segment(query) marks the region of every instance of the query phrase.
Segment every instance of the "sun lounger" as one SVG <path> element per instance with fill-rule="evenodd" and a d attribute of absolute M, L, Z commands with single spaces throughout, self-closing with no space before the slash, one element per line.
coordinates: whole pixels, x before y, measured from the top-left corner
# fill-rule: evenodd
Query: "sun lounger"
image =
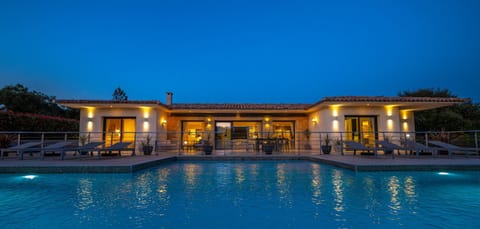
<path fill-rule="evenodd" d="M 100 159 L 102 150 L 103 151 L 106 151 L 110 153 L 108 154 L 112 154 L 113 151 L 117 151 L 120 157 L 121 154 L 121 151 L 132 151 L 131 157 L 135 155 L 135 148 L 129 148 L 129 144 L 130 146 L 131 142 L 120 142 L 118 143 L 117 143 L 108 147 L 98 149 L 98 159 Z"/>
<path fill-rule="evenodd" d="M 11 147 L 7 148 L 1 150 L 0 155 L 1 153 L 1 158 L 3 161 L 4 153 L 12 152 L 16 152 L 18 156 L 23 150 L 30 148 L 36 147 L 41 145 L 43 143 L 41 142 L 28 142 L 30 143 L 26 143 Z"/>
<path fill-rule="evenodd" d="M 98 147 L 104 144 L 104 142 L 91 142 L 82 146 L 70 148 L 67 148 L 61 151 L 61 160 L 63 160 L 65 156 L 65 153 L 71 151 L 75 152 L 74 156 L 75 155 L 78 153 L 80 155 L 84 155 L 86 152 L 88 155 L 89 151 L 91 154 L 93 151 L 97 151 L 98 150 L 97 146 Z"/>
<path fill-rule="evenodd" d="M 429 153 L 431 153 L 433 157 L 434 156 L 437 156 L 439 148 L 435 147 L 430 147 L 414 141 L 407 141 L 406 144 L 406 149 L 415 152 L 417 157 L 420 155 L 420 152 Z"/>
<path fill-rule="evenodd" d="M 42 160 L 46 152 L 59 152 L 63 151 L 66 147 L 69 147 L 74 144 L 74 142 L 68 141 L 61 141 L 63 142 L 59 142 L 52 144 L 39 148 L 28 148 L 21 150 L 20 151 L 20 160 L 23 160 L 24 158 L 24 153 L 27 152 L 39 152 L 41 156 Z"/>
<path fill-rule="evenodd" d="M 373 151 L 374 156 L 377 157 L 377 148 L 371 148 L 364 145 L 360 143 L 352 141 L 343 141 L 346 147 L 344 148 L 347 150 L 353 150 L 355 156 L 357 150 L 362 151 L 366 151 L 368 152 Z"/>
<path fill-rule="evenodd" d="M 450 157 L 455 153 L 462 153 L 466 156 L 470 154 L 473 154 L 478 155 L 478 149 L 474 148 L 470 148 L 462 147 L 439 141 L 429 141 L 429 144 L 432 144 L 442 148 L 443 149 L 448 151 L 448 156 Z"/>
<path fill-rule="evenodd" d="M 400 156 L 400 150 L 406 150 L 406 148 L 398 145 L 391 142 L 390 142 L 383 140 L 379 140 L 375 142 L 382 147 L 381 148 L 387 155 L 387 152 L 391 152 L 392 154 L 392 158 L 394 158 L 394 151 L 397 150 L 397 151 Z"/>

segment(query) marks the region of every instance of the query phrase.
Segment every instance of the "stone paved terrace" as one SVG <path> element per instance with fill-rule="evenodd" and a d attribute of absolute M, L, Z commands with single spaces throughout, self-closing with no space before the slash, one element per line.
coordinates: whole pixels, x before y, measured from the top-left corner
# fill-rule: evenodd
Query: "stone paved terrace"
<path fill-rule="evenodd" d="M 258 155 L 246 153 L 244 154 L 239 153 L 222 155 L 184 155 L 166 154 L 147 156 L 142 156 L 104 157 L 98 161 L 95 157 L 73 158 L 61 161 L 58 157 L 47 157 L 43 160 L 30 158 L 25 160 L 20 160 L 9 158 L 0 161 L 0 173 L 129 173 L 134 172 L 161 164 L 169 161 L 186 160 L 227 160 L 231 161 L 246 160 L 309 160 L 357 171 L 409 171 L 413 170 L 417 171 L 426 170 L 480 170 L 480 157 L 476 156 L 467 157 L 457 156 L 452 158 L 424 156 L 419 157 L 409 156 L 402 156 L 394 158 L 383 156 L 376 158 L 369 156 L 351 156 L 329 155 L 296 155 L 292 154 L 280 155 Z"/>

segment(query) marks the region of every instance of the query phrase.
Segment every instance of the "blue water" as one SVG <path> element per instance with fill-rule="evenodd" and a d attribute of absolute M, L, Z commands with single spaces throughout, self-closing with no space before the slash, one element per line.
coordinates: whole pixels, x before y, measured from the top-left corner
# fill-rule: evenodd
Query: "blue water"
<path fill-rule="evenodd" d="M 0 175 L 0 228 L 207 228 L 311 228 L 315 227 L 338 228 L 408 228 L 412 227 L 431 228 L 480 228 L 480 172 L 452 172 L 442 175 L 437 172 L 391 172 L 359 173 L 311 162 L 263 161 L 247 162 L 174 162 L 132 174 L 39 174 L 29 177 L 22 175 Z"/>

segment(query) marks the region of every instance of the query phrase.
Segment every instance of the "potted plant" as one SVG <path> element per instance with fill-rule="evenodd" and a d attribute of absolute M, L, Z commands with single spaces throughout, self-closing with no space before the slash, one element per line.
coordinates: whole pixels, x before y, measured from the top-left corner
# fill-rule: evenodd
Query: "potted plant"
<path fill-rule="evenodd" d="M 211 133 L 207 132 L 207 140 L 204 140 L 203 142 L 202 149 L 206 156 L 207 155 L 211 155 L 213 150 L 213 147 L 210 142 L 210 134 Z"/>
<path fill-rule="evenodd" d="M 263 143 L 263 150 L 265 153 L 266 154 L 271 154 L 273 153 L 274 145 L 274 141 L 273 139 L 267 138 Z"/>
<path fill-rule="evenodd" d="M 151 144 L 151 139 L 150 135 L 147 135 L 144 142 L 143 140 L 142 143 L 142 150 L 145 156 L 146 155 L 151 155 L 151 154 L 153 151 L 153 146 Z"/>
<path fill-rule="evenodd" d="M 270 132 L 267 132 L 267 138 L 263 140 L 262 145 L 262 149 L 265 153 L 266 154 L 272 154 L 273 152 L 275 140 L 270 137 Z"/>
<path fill-rule="evenodd" d="M 332 147 L 330 144 L 331 139 L 330 141 L 329 136 L 330 135 L 326 134 L 326 138 L 324 139 L 324 143 L 321 147 L 322 152 L 325 154 L 330 154 Z"/>
<path fill-rule="evenodd" d="M 388 147 L 384 147 L 384 153 L 387 154 L 391 154 L 393 153 L 393 149 Z M 390 142 L 390 138 L 388 136 L 384 136 L 384 141 L 388 143 Z"/>
<path fill-rule="evenodd" d="M 306 139 L 306 143 L 304 145 L 305 150 L 311 150 L 312 148 L 309 141 L 311 134 L 310 130 L 309 129 L 308 127 L 304 132 L 305 137 Z"/>
<path fill-rule="evenodd" d="M 341 152 L 342 142 L 340 139 L 336 139 L 334 142 L 335 153 L 336 152 Z"/>
<path fill-rule="evenodd" d="M 81 135 L 80 134 L 79 139 L 80 146 L 82 146 L 86 145 L 87 141 L 87 136 L 85 135 Z M 88 151 L 82 150 L 79 151 L 80 155 L 84 155 L 88 154 Z"/>

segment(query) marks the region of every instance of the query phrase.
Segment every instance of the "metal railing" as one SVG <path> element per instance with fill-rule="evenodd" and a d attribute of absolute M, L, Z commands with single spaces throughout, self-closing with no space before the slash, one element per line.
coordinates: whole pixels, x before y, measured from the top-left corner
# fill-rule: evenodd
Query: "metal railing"
<path fill-rule="evenodd" d="M 216 155 L 233 155 L 237 153 L 248 154 L 264 154 L 265 148 L 272 147 L 274 154 L 303 154 L 316 155 L 323 154 L 321 147 L 327 145 L 331 146 L 331 154 L 345 155 L 351 152 L 345 148 L 344 141 L 354 141 L 369 147 L 377 147 L 377 140 L 386 140 L 395 144 L 404 145 L 409 141 L 420 143 L 428 146 L 430 141 L 442 141 L 456 146 L 474 148 L 479 151 L 479 129 L 470 131 L 433 131 L 411 132 L 308 132 L 282 133 L 260 132 L 249 134 L 242 138 L 232 139 L 231 134 L 209 131 L 191 133 L 191 132 L 72 132 L 0 132 L 0 149 L 32 141 L 41 141 L 43 146 L 60 141 L 77 141 L 81 145 L 94 141 L 103 141 L 107 147 L 117 142 L 131 142 L 133 147 L 141 156 L 142 148 L 148 136 L 151 140 L 149 144 L 153 146 L 156 154 L 167 152 L 183 155 L 194 155 L 203 154 L 203 145 L 207 144 L 212 145 Z"/>

